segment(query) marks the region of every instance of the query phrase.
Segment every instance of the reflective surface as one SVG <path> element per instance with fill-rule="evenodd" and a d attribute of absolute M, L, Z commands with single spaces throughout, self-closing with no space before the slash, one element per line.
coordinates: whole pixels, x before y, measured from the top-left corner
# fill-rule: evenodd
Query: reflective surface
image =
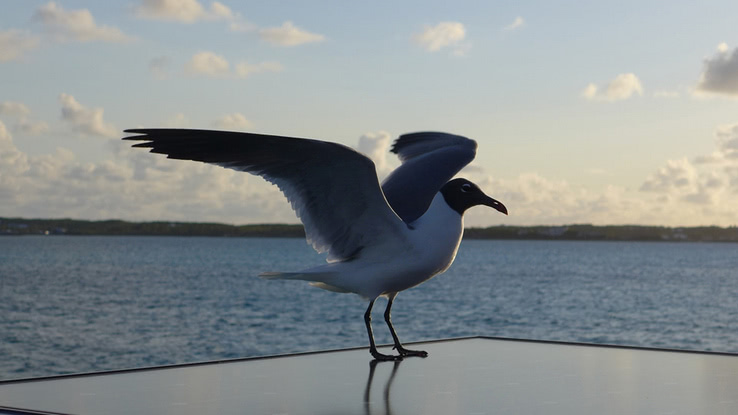
<path fill-rule="evenodd" d="M 733 414 L 738 413 L 738 356 L 480 338 L 414 344 L 430 353 L 429 358 L 408 358 L 401 362 L 371 362 L 367 349 L 360 349 L 92 375 L 84 375 L 51 379 L 0 383 L 0 406 L 73 414 L 443 414 Z"/>

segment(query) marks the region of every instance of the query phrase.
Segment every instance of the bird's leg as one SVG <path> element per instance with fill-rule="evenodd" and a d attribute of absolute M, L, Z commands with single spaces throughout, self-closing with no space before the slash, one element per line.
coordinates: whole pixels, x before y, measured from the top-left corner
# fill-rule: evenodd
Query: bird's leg
<path fill-rule="evenodd" d="M 415 350 L 411 350 L 404 348 L 399 339 L 394 329 L 393 325 L 391 321 L 391 307 L 393 303 L 396 293 L 389 297 L 388 303 L 384 315 L 384 317 L 394 341 L 394 349 L 396 349 L 401 356 L 414 356 L 427 357 L 428 355 L 427 351 Z"/>
<path fill-rule="evenodd" d="M 364 316 L 365 323 L 367 330 L 369 338 L 370 344 L 370 352 L 375 359 L 381 361 L 392 361 L 401 360 L 403 356 L 386 355 L 379 352 L 376 347 L 373 335 L 371 324 L 371 316 L 372 308 L 376 299 L 376 298 L 371 300 L 367 309 Z"/>

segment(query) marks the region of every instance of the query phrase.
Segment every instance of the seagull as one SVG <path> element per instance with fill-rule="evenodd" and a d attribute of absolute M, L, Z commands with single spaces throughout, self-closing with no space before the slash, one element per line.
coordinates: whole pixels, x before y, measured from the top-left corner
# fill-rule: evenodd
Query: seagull
<path fill-rule="evenodd" d="M 479 205 L 487 206 L 507 215 L 507 209 L 502 203 L 486 195 L 478 186 L 466 179 L 453 177 L 476 156 L 477 142 L 462 136 L 438 132 L 419 132 L 402 135 L 394 143 L 390 151 L 399 157 L 401 164 L 380 184 L 374 163 L 367 157 L 347 146 L 319 140 L 239 132 L 185 129 L 126 129 L 131 135 L 122 139 L 138 141 L 133 147 L 149 148 L 152 153 L 166 154 L 168 158 L 203 162 L 257 175 L 277 186 L 287 198 L 304 226 L 307 240 L 317 252 L 327 254 L 325 264 L 296 272 L 268 272 L 259 276 L 268 279 L 304 280 L 319 288 L 342 293 L 355 293 L 369 301 L 364 320 L 370 343 L 369 351 L 375 360 L 400 360 L 409 356 L 427 357 L 427 351 L 406 349 L 401 343 L 391 321 L 391 307 L 399 292 L 414 287 L 447 270 L 454 260 L 463 235 L 463 215 L 467 209 Z M 372 331 L 371 318 L 373 305 L 379 296 L 388 299 L 384 317 L 398 355 L 382 354 L 377 349 Z"/>

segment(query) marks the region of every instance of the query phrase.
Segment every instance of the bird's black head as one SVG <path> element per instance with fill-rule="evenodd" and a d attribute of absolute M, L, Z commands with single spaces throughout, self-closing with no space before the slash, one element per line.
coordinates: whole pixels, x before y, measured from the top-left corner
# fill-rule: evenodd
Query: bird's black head
<path fill-rule="evenodd" d="M 485 205 L 493 208 L 504 214 L 508 214 L 506 207 L 498 201 L 486 195 L 478 186 L 466 179 L 461 178 L 457 178 L 446 183 L 440 190 L 447 204 L 461 215 L 469 208 L 478 205 Z"/>

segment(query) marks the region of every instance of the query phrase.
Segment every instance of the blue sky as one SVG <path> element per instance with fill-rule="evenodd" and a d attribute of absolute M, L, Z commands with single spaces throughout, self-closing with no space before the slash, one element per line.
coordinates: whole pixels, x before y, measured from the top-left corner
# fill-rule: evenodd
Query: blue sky
<path fill-rule="evenodd" d="M 480 142 L 477 160 L 462 173 L 509 207 L 510 217 L 475 208 L 467 215 L 467 225 L 593 223 L 597 224 L 738 225 L 738 36 L 735 28 L 736 2 L 543 2 L 261 2 L 211 2 L 191 0 L 124 0 L 120 1 L 3 1 L 0 27 L 0 216 L 96 219 L 219 221 L 231 223 L 297 222 L 279 191 L 256 177 L 190 162 L 171 161 L 132 149 L 119 140 L 124 128 L 164 126 L 229 129 L 317 138 L 344 143 L 371 155 L 382 175 L 398 164 L 387 148 L 398 134 L 422 130 L 439 130 L 468 136 Z"/>

